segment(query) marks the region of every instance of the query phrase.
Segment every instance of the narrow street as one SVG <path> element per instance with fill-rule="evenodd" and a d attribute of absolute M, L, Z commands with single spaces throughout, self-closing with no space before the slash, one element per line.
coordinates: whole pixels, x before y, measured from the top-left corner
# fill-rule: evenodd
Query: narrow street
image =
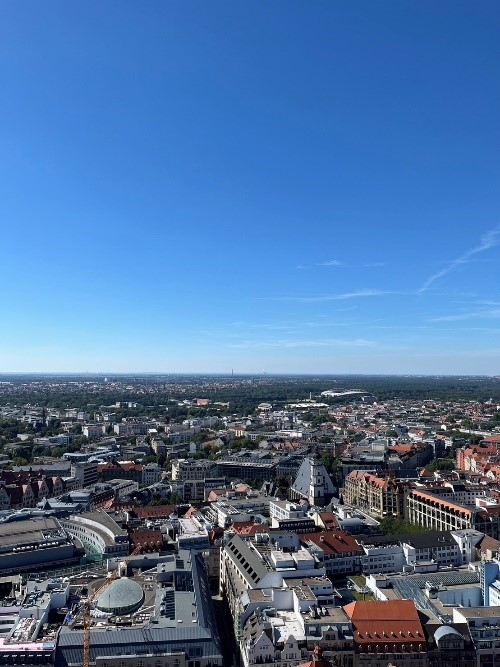
<path fill-rule="evenodd" d="M 225 667 L 238 667 L 239 663 L 238 658 L 238 654 L 233 629 L 233 620 L 227 603 L 221 596 L 213 596 L 213 602 L 221 644 Z"/>

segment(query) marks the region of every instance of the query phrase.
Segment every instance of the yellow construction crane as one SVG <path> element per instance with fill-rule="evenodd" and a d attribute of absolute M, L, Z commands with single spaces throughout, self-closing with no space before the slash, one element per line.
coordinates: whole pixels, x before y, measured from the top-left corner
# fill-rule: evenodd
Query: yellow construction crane
<path fill-rule="evenodd" d="M 108 576 L 103 584 L 88 597 L 83 606 L 83 652 L 82 667 L 90 667 L 90 638 L 91 616 L 91 607 L 92 603 L 113 581 L 119 577 L 120 573 L 120 564 L 123 563 L 127 564 L 129 560 L 139 553 L 143 547 L 139 545 L 133 550 L 131 554 L 124 558 L 118 565 L 117 570 Z"/>

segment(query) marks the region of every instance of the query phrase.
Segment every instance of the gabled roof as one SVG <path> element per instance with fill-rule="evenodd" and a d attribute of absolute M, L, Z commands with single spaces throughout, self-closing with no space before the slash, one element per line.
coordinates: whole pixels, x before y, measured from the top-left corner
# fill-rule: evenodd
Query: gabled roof
<path fill-rule="evenodd" d="M 232 532 L 238 535 L 252 536 L 256 534 L 269 532 L 269 528 L 268 524 L 259 524 L 252 522 L 233 522 L 229 529 Z"/>
<path fill-rule="evenodd" d="M 349 534 L 343 531 L 338 530 L 319 533 L 311 533 L 300 535 L 300 540 L 306 545 L 308 541 L 313 543 L 323 550 L 325 554 L 332 555 L 343 555 L 349 553 L 364 553 L 362 546 Z"/>
<path fill-rule="evenodd" d="M 221 498 L 218 497 L 223 497 L 227 494 L 227 490 L 225 488 L 223 489 L 212 489 L 209 494 L 207 500 L 209 502 L 217 501 Z"/>
<path fill-rule="evenodd" d="M 333 483 L 323 463 L 312 457 L 305 457 L 301 464 L 296 477 L 292 486 L 292 490 L 300 496 L 308 500 L 313 503 L 317 501 L 321 503 L 325 501 L 325 495 L 329 499 L 335 490 Z M 322 478 L 324 482 L 316 486 L 311 482 L 318 477 Z M 314 497 L 310 497 L 311 488 L 314 488 Z"/>
<path fill-rule="evenodd" d="M 251 589 L 256 587 L 261 580 L 267 575 L 268 570 L 264 563 L 250 546 L 239 536 L 234 536 L 225 547 L 225 551 L 246 581 Z"/>
<path fill-rule="evenodd" d="M 500 550 L 500 541 L 489 536 L 485 536 L 481 541 L 479 547 L 482 553 L 488 550 L 495 551 Z"/>
<path fill-rule="evenodd" d="M 331 512 L 320 512 L 319 515 L 322 522 L 326 530 L 334 530 L 339 528 L 338 518 Z"/>
<path fill-rule="evenodd" d="M 355 601 L 343 607 L 353 624 L 353 633 L 355 645 L 378 644 L 426 644 L 424 631 L 413 600 L 389 600 L 385 601 Z"/>
<path fill-rule="evenodd" d="M 138 518 L 144 519 L 158 517 L 167 517 L 171 515 L 176 509 L 175 505 L 163 505 L 161 506 L 147 506 L 141 507 L 137 506 L 133 508 L 132 513 Z"/>
<path fill-rule="evenodd" d="M 297 667 L 333 667 L 333 663 L 332 663 L 323 657 L 322 649 L 317 645 L 313 652 L 313 660 L 301 664 Z"/>

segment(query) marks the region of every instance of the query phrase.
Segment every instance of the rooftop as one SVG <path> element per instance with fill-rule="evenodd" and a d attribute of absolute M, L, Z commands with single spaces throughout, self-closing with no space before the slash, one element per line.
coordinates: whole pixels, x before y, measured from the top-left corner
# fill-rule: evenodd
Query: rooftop
<path fill-rule="evenodd" d="M 97 608 L 108 613 L 129 613 L 138 609 L 144 600 L 144 593 L 140 584 L 133 580 L 125 577 L 121 577 L 112 582 L 98 597 L 96 604 Z"/>
<path fill-rule="evenodd" d="M 388 600 L 386 601 L 358 601 L 350 603 L 343 608 L 351 619 L 353 624 L 353 634 L 356 645 L 371 644 L 376 641 L 393 644 L 414 643 L 416 650 L 419 643 L 425 641 L 424 631 L 413 600 Z"/>
<path fill-rule="evenodd" d="M 0 551 L 33 543 L 44 544 L 56 541 L 67 540 L 67 536 L 57 521 L 53 518 L 39 517 L 30 519 L 4 522 L 0 523 Z"/>

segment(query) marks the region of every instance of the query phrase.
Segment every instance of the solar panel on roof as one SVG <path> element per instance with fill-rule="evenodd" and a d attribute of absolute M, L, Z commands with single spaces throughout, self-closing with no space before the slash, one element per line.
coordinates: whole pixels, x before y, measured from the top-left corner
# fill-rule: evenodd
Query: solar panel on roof
<path fill-rule="evenodd" d="M 170 590 L 165 593 L 163 598 L 163 602 L 162 606 L 164 610 L 163 615 L 172 620 L 175 618 L 175 591 Z"/>

